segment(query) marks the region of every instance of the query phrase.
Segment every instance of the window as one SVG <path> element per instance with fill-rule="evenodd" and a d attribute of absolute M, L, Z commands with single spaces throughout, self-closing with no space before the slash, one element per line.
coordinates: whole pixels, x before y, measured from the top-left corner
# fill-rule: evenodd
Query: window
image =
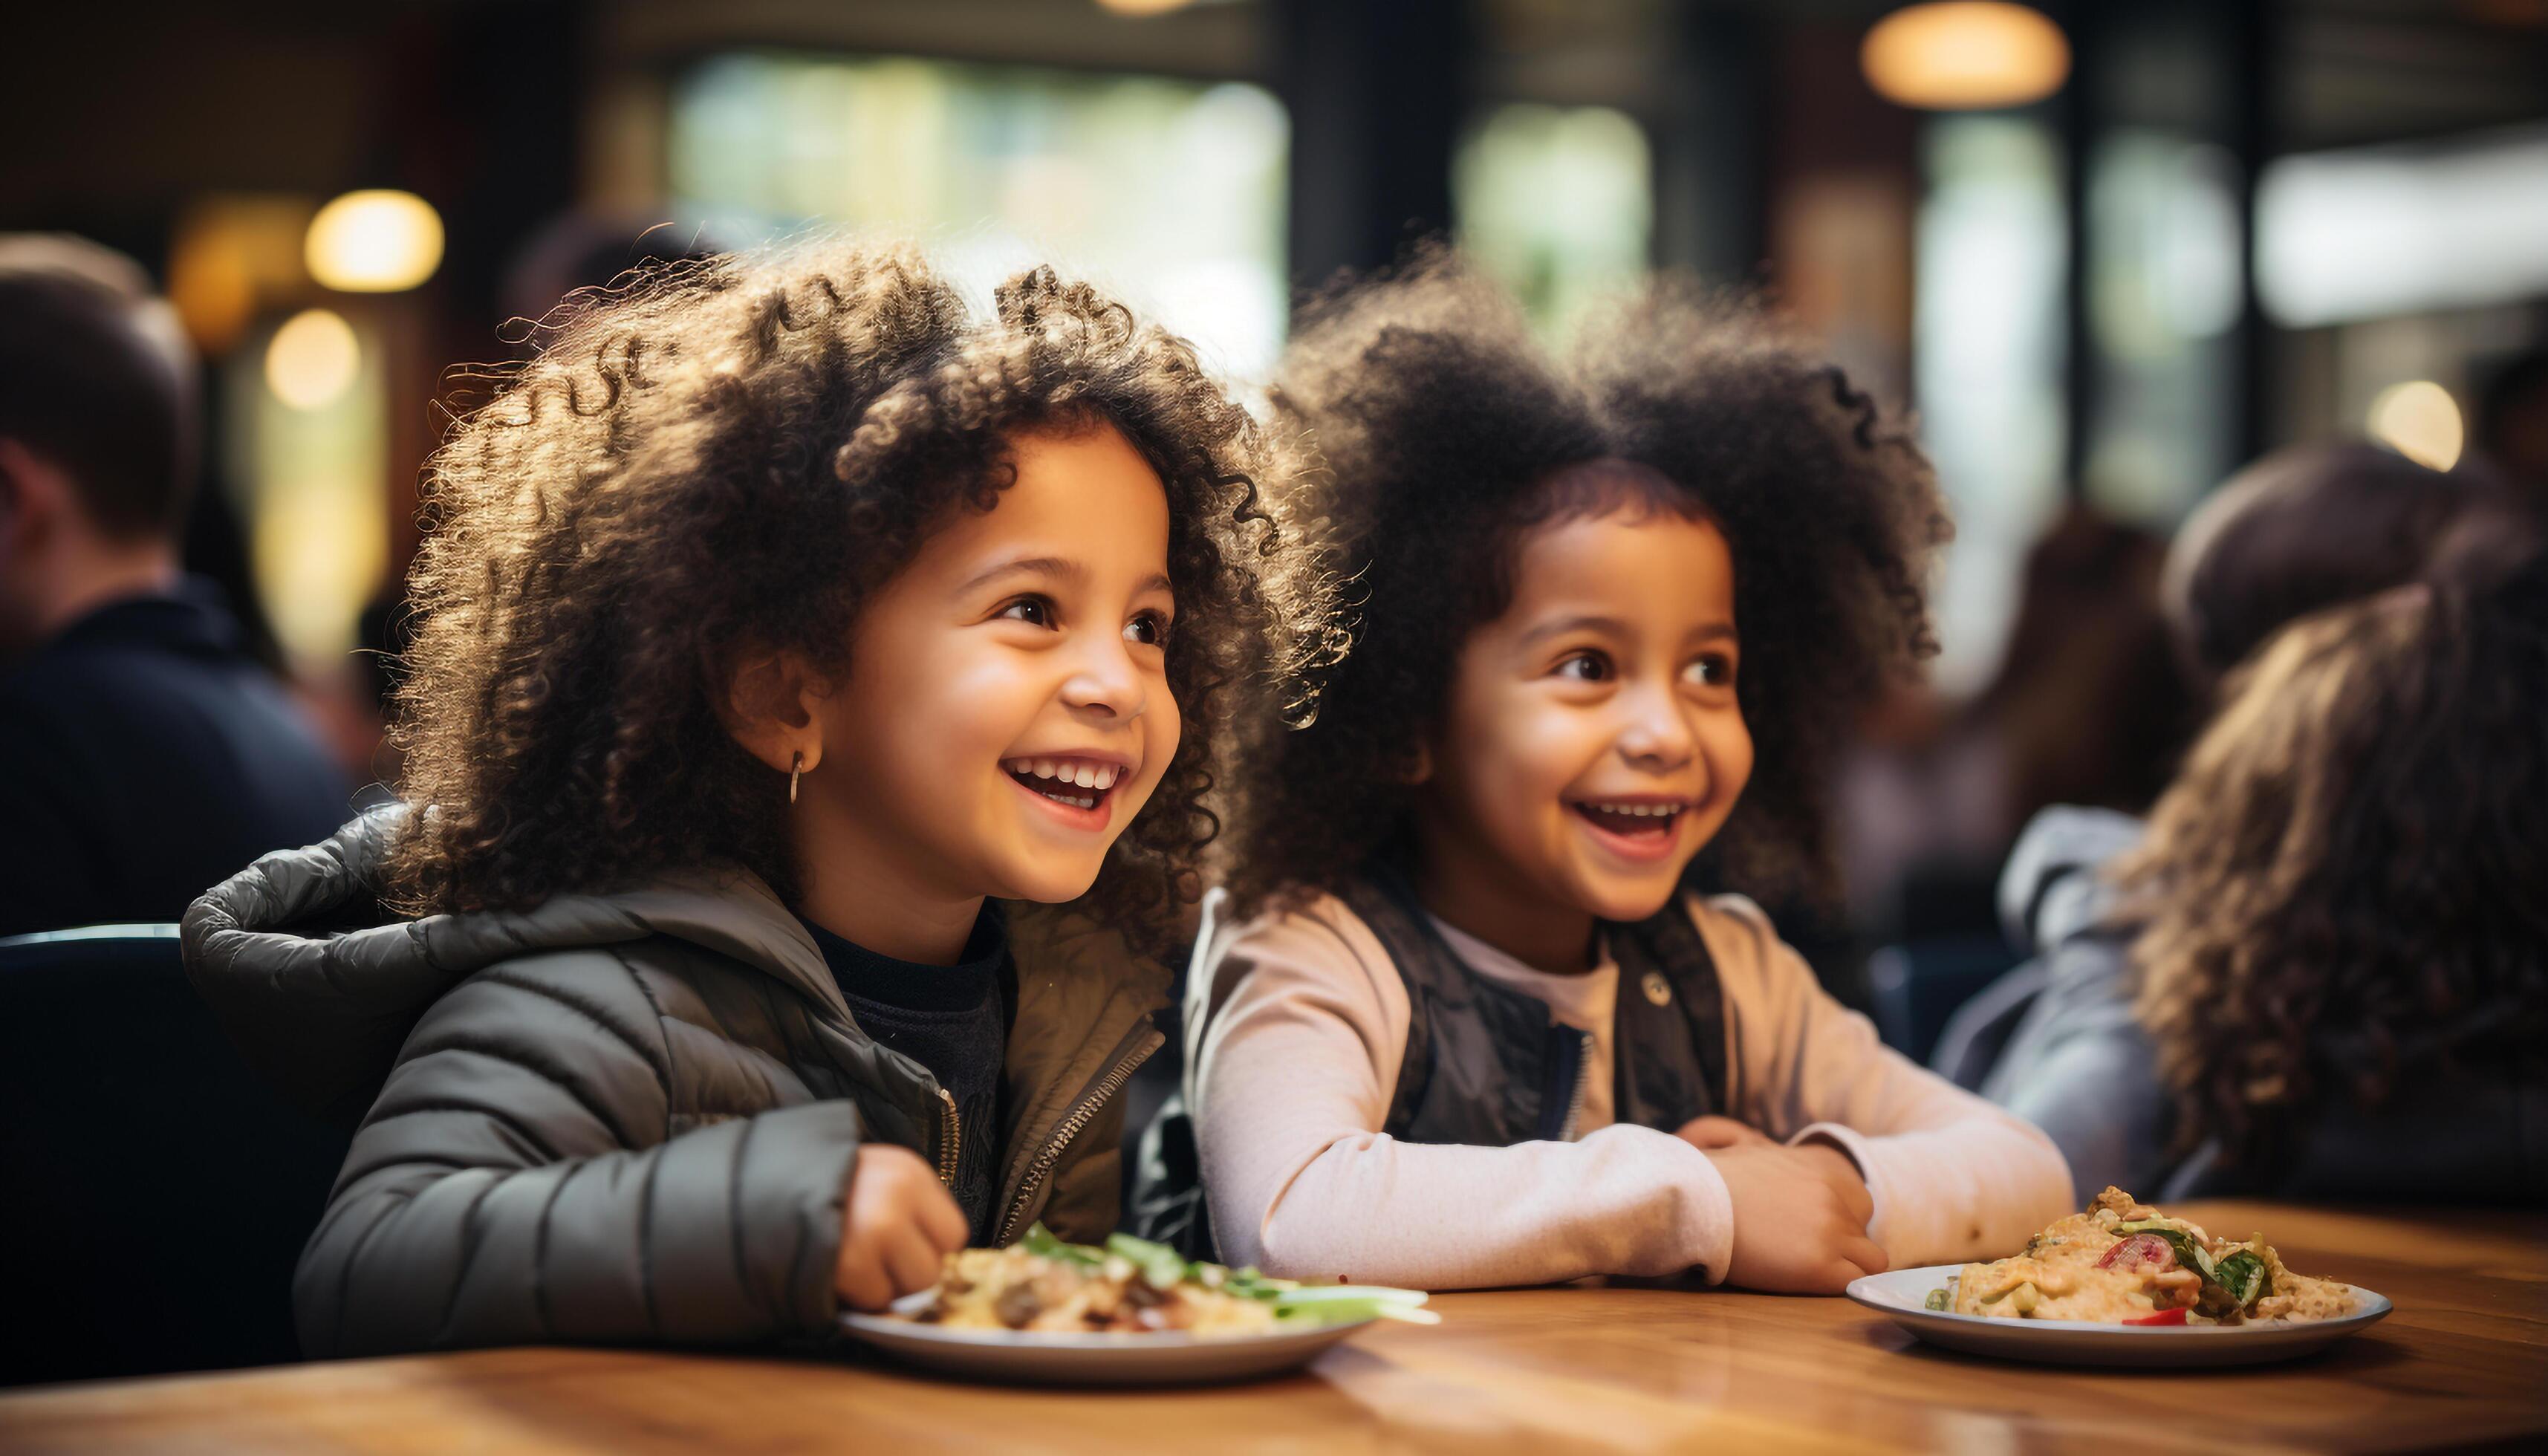
<path fill-rule="evenodd" d="M 1649 265 L 1654 220 L 1652 165 L 1647 137 L 1638 123 L 1616 110 L 1517 104 L 1496 108 L 1471 129 L 1458 150 L 1452 175 L 1456 232 L 1463 247 L 1517 294 L 1532 318 L 1552 337 L 1561 336 L 1592 303 L 1637 283 Z"/>
<path fill-rule="evenodd" d="M 1267 374 L 1282 342 L 1287 305 L 1283 244 L 1289 125 L 1281 105 L 1261 87 L 892 58 L 855 59 L 782 54 L 734 54 L 705 61 L 682 78 L 673 92 L 668 162 L 675 204 L 738 242 L 765 239 L 817 224 L 881 228 L 917 236 L 964 284 L 981 292 L 1023 267 L 1046 261 L 1095 281 L 1195 342 L 1215 366 L 1249 378 Z"/>
<path fill-rule="evenodd" d="M 1993 667 L 2015 610 L 2019 571 L 2033 538 L 2060 501 L 2065 442 L 2063 369 L 2066 352 L 2063 294 L 2067 247 L 2056 140 L 2044 123 L 2014 114 L 1944 117 L 1931 123 L 1923 142 L 1927 190 L 1916 223 L 1914 368 L 1922 435 L 1959 524 L 1934 601 L 1942 652 L 1934 676 L 1950 691 L 1974 689 Z"/>

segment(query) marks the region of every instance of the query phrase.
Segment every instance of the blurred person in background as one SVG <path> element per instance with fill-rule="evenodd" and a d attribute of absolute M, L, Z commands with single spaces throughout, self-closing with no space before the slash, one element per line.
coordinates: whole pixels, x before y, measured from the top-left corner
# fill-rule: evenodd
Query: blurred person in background
<path fill-rule="evenodd" d="M 2143 846 L 2116 868 L 2127 914 L 2146 924 L 2134 944 L 2135 1017 L 2150 1038 L 2166 1099 L 2167 1151 L 2188 1154 L 2159 1196 L 2548 1203 L 2548 563 L 2536 556 L 2501 585 L 2461 572 L 2306 619 L 2285 631 L 2235 681 L 2230 701 L 2154 813 Z M 2035 1091 L 2039 1102 L 2102 1100 L 2111 1088 L 2049 1084 Z"/>
<path fill-rule="evenodd" d="M 2548 350 L 2532 350 L 2506 361 L 2494 371 L 2476 403 L 2472 424 L 2472 453 L 2466 468 L 2526 499 L 2533 507 L 2548 508 Z"/>
<path fill-rule="evenodd" d="M 2109 1184 L 2151 1187 L 2172 1163 L 2168 1109 L 2150 1037 L 2135 1013 L 2128 955 L 2142 922 L 2124 908 L 2112 868 L 2144 845 L 2142 821 L 2114 811 L 2060 805 L 2039 814 L 2022 835 L 2001 878 L 1998 903 L 2007 929 L 2036 958 L 1975 998 L 1952 1023 L 1936 1054 L 1938 1069 L 2045 1126 L 2069 1157 L 2077 1183 L 2090 1194 Z M 2501 511 L 2491 494 L 2367 443 L 2294 448 L 2267 456 L 2209 498 L 2179 532 L 2161 577 L 2161 598 L 2186 672 L 2206 696 L 2277 631 L 2311 612 L 2370 596 L 2415 580 L 2451 540 L 2517 541 L 2528 527 Z"/>
<path fill-rule="evenodd" d="M 192 495 L 197 409 L 194 361 L 174 316 L 130 258 L 67 236 L 0 236 L 0 936 L 94 923 L 174 921 L 205 887 L 265 851 L 322 838 L 345 817 L 349 785 L 281 684 L 254 657 L 217 588 L 181 573 L 179 547 Z"/>
<path fill-rule="evenodd" d="M 2174 655 L 2158 593 L 2166 540 L 2074 502 L 2029 548 L 2016 614 L 1998 671 L 1982 691 L 1960 706 L 1944 703 L 1922 684 L 1899 685 L 1887 692 L 1861 726 L 1861 745 L 1844 771 L 1845 863 L 1853 921 L 1874 941 L 1996 935 L 1991 888 L 2018 831 L 2047 806 L 2071 803 L 2138 814 L 2162 788 L 2198 716 L 2187 677 Z"/>
<path fill-rule="evenodd" d="M 2379 444 L 2356 442 L 2281 449 L 2258 460 L 2208 497 L 2179 529 L 2160 580 L 2160 598 L 2179 657 L 2203 695 L 2214 695 L 2223 677 L 2289 622 L 2318 609 L 2371 594 L 2413 580 L 2454 525 L 2491 502 L 2469 478 L 2443 475 Z"/>

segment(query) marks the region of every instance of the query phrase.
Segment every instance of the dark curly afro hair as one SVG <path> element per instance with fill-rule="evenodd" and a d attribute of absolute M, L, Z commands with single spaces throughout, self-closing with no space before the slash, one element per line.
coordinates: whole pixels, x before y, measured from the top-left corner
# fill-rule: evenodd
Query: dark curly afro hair
<path fill-rule="evenodd" d="M 784 779 L 737 746 L 720 717 L 724 679 L 743 650 L 791 650 L 838 672 L 860 608 L 950 511 L 992 508 L 1011 476 L 1006 441 L 1022 430 L 1111 425 L 1133 443 L 1165 484 L 1170 505 L 1169 573 L 1179 611 L 1165 671 L 1187 728 L 1159 789 L 1116 844 L 1085 908 L 1144 950 L 1166 943 L 1218 822 L 1206 803 L 1233 712 L 1287 679 L 1294 622 L 1323 623 L 1314 579 L 1259 500 L 1263 432 L 1200 366 L 1193 349 L 1089 287 L 1037 268 L 1006 283 L 983 318 L 912 249 L 823 240 L 665 269 L 547 322 L 541 352 L 457 429 L 427 470 L 424 542 L 410 581 L 416 628 L 400 701 L 401 795 L 417 807 L 390 860 L 393 903 L 413 913 L 526 906 L 564 889 L 607 889 L 682 866 L 743 865 L 793 903 L 802 883 L 783 829 Z"/>
<path fill-rule="evenodd" d="M 1569 468 L 1610 458 L 1649 468 L 1684 497 L 1662 504 L 1717 522 L 1732 547 L 1743 648 L 1742 712 L 1761 752 L 1750 787 L 1722 832 L 1691 869 L 1690 883 L 1790 898 L 1828 895 L 1834 878 L 1824 783 L 1864 702 L 1889 676 L 1933 651 L 1924 599 L 1928 565 L 1951 531 L 1928 462 L 1842 375 L 1749 305 L 1660 281 L 1584 329 L 1570 365 L 1543 351 L 1507 295 L 1455 255 L 1435 248 L 1394 274 L 1340 290 L 1308 311 L 1273 391 L 1284 446 L 1301 454 L 1299 517 L 1318 523 L 1320 555 L 1355 604 L 1352 651 L 1327 677 L 1310 727 L 1262 741 L 1248 766 L 1248 791 L 1225 851 L 1231 896 L 1243 913 L 1291 892 L 1335 888 L 1400 837 L 1414 800 L 1406 780 L 1416 750 L 1435 732 L 1463 639 L 1508 604 L 1520 540 L 1530 526 L 1621 502 L 1568 485 Z"/>

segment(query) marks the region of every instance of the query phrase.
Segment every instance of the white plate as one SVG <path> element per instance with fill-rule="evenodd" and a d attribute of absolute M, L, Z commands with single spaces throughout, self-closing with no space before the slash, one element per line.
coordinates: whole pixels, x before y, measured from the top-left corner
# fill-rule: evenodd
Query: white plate
<path fill-rule="evenodd" d="M 2389 1298 L 2353 1285 L 2358 1313 L 2341 1319 L 2300 1323 L 2254 1323 L 2232 1326 L 2140 1326 L 2066 1320 L 1991 1318 L 1928 1311 L 1924 1301 L 1963 1266 L 1937 1265 L 1862 1277 L 1850 1283 L 1845 1292 L 1856 1303 L 1885 1315 L 1920 1339 L 1964 1352 L 2040 1362 L 2138 1367 L 2241 1365 L 2283 1360 L 2314 1352 L 2382 1319 L 2394 1308 Z"/>
<path fill-rule="evenodd" d="M 1196 1385 L 1261 1378 L 1296 1370 L 1373 1320 L 1300 1326 L 1286 1323 L 1265 1334 L 1203 1337 L 1181 1331 L 1059 1333 L 949 1327 L 855 1312 L 841 1317 L 845 1331 L 899 1360 L 940 1373 L 988 1382 L 1056 1385 Z M 917 1309 L 931 1297 L 925 1292 L 896 1303 Z"/>

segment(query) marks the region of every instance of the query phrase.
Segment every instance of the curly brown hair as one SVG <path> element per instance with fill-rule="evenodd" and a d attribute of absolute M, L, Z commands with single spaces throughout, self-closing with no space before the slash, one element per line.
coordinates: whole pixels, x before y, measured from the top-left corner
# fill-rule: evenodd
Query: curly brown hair
<path fill-rule="evenodd" d="M 1399 838 L 1415 798 L 1406 771 L 1439 720 L 1462 640 L 1507 605 L 1521 539 L 1530 527 L 1630 502 L 1578 488 L 1568 468 L 1613 458 L 1658 471 L 1681 499 L 1656 504 L 1713 519 L 1731 544 L 1743 653 L 1742 713 L 1762 752 L 1751 787 L 1689 878 L 1771 894 L 1827 893 L 1833 878 L 1824 783 L 1861 704 L 1894 672 L 1933 650 L 1923 592 L 1929 562 L 1951 530 L 1927 460 L 1843 375 L 1751 305 L 1661 280 L 1587 327 L 1567 365 L 1538 346 L 1510 297 L 1451 252 L 1435 249 L 1394 274 L 1340 290 L 1309 310 L 1272 392 L 1284 440 L 1307 460 L 1296 478 L 1330 574 L 1348 583 L 1358 610 L 1352 650 L 1325 683 L 1314 724 L 1258 745 L 1247 800 L 1228 840 L 1230 893 L 1242 911 L 1294 890 L 1334 889 Z"/>
<path fill-rule="evenodd" d="M 2348 1093 L 2366 1110 L 2384 1103 L 2407 1077 L 2510 1056 L 2535 1056 L 2548 1021 L 2548 564 L 2535 563 L 2501 586 L 2414 585 L 2295 622 L 2230 681 L 2230 697 L 2155 808 L 2142 847 L 2117 866 L 2125 916 L 2142 925 L 2131 951 L 2138 982 L 2135 1014 L 2150 1034 L 2186 1147 L 2215 1138 L 2232 1161 L 2267 1152 L 2280 1129 L 2326 1097 Z"/>
<path fill-rule="evenodd" d="M 1157 791 L 1113 848 L 1086 907 L 1146 949 L 1161 943 L 1176 905 L 1195 896 L 1197 857 L 1219 828 L 1207 803 L 1231 714 L 1289 679 L 1296 623 L 1320 621 L 1317 583 L 1259 499 L 1262 430 L 1199 365 L 1194 349 L 1088 286 L 1040 267 L 1002 285 L 984 318 L 913 249 L 826 240 L 663 269 L 550 323 L 544 348 L 439 449 L 426 474 L 426 537 L 410 578 L 417 627 L 400 699 L 401 796 L 418 806 L 388 863 L 394 902 L 410 913 L 526 906 L 561 890 L 616 887 L 671 868 L 740 864 L 794 903 L 801 883 L 783 827 L 783 779 L 737 745 L 719 711 L 738 652 L 793 651 L 839 675 L 860 608 L 952 510 L 991 508 L 1012 476 L 1007 442 L 1020 431 L 1112 425 L 1163 481 L 1170 502 L 1169 575 L 1179 610 L 1165 674 L 1188 728 Z"/>

